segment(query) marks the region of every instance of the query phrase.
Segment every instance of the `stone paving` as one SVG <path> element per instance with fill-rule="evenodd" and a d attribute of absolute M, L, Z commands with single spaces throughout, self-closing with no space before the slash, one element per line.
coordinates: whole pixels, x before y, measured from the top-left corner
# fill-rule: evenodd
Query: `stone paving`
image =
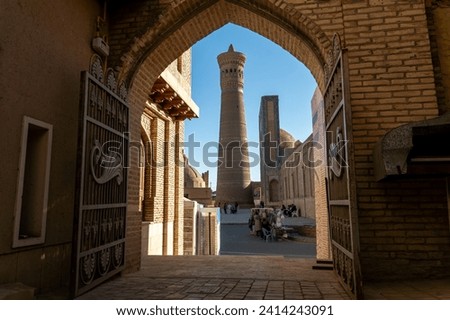
<path fill-rule="evenodd" d="M 141 270 L 135 273 L 122 275 L 111 280 L 83 295 L 78 299 L 123 300 L 135 300 L 148 299 L 167 300 L 210 299 L 217 300 L 248 299 L 295 300 L 299 299 L 328 300 L 351 299 L 335 276 L 333 271 L 312 269 L 316 259 L 302 257 L 301 255 L 223 255 L 219 256 L 148 256 L 143 258 Z M 365 299 L 399 300 L 426 299 L 450 299 L 450 279 L 432 280 L 393 281 L 374 283 L 365 283 L 364 288 Z M 246 224 L 249 212 L 244 209 L 237 214 L 222 215 L 221 222 L 226 225 Z M 289 218 L 285 224 L 309 224 L 313 222 L 303 218 Z"/>
<path fill-rule="evenodd" d="M 220 255 L 253 255 L 276 256 L 283 256 L 288 257 L 290 256 L 315 259 L 316 255 L 316 244 L 314 238 L 302 237 L 291 238 L 287 239 L 283 238 L 267 241 L 250 233 L 250 231 L 247 225 L 237 225 L 225 224 L 221 226 L 221 230 Z"/>
<path fill-rule="evenodd" d="M 156 299 L 160 300 L 209 299 L 217 300 L 248 299 L 294 300 L 301 299 L 326 300 L 351 299 L 334 276 L 332 271 L 326 270 L 313 270 L 314 259 L 310 259 L 274 256 L 149 256 L 144 259 L 141 270 L 135 273 L 122 276 L 106 283 L 80 297 L 80 299 L 121 299 L 125 300 Z"/>

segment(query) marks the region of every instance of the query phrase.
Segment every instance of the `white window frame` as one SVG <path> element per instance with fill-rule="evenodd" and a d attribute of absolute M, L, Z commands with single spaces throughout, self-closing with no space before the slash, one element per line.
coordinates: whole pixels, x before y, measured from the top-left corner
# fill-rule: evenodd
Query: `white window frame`
<path fill-rule="evenodd" d="M 35 245 L 45 243 L 48 197 L 50 171 L 51 157 L 53 127 L 52 125 L 24 115 L 22 129 L 21 148 L 19 162 L 16 200 L 14 216 L 13 248 Z M 46 137 L 45 154 L 45 158 L 40 169 L 44 170 L 43 177 L 37 181 L 39 185 L 34 186 L 34 190 L 41 190 L 42 198 L 38 201 L 42 201 L 42 208 L 38 208 L 34 213 L 40 225 L 40 231 L 38 236 L 21 235 L 21 224 L 23 204 L 25 175 L 27 162 L 28 138 L 31 125 L 47 131 Z"/>

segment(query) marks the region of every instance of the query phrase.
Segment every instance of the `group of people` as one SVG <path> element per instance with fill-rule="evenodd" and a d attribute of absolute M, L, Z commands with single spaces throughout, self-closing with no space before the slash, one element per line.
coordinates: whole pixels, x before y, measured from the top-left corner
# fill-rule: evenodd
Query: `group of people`
<path fill-rule="evenodd" d="M 249 218 L 248 225 L 251 233 L 259 237 L 264 238 L 264 234 L 273 234 L 273 231 L 282 227 L 282 220 L 284 219 L 284 215 L 279 210 L 276 214 L 273 210 L 257 210 L 252 212 Z"/>
<path fill-rule="evenodd" d="M 295 204 L 288 205 L 287 209 L 284 204 L 283 204 L 281 208 L 281 212 L 287 217 L 300 216 L 299 211 L 301 209 L 297 209 L 297 206 L 296 208 Z"/>
<path fill-rule="evenodd" d="M 280 209 L 283 214 L 287 217 L 291 217 L 295 216 L 299 217 L 300 215 L 300 209 L 297 209 L 296 205 L 295 204 L 291 204 L 286 208 L 287 207 L 283 204 Z M 262 208 L 264 208 L 264 202 L 262 201 L 260 201 L 259 207 Z"/>
<path fill-rule="evenodd" d="M 226 214 L 230 213 L 231 214 L 236 214 L 239 206 L 237 202 L 236 202 L 233 204 L 225 202 L 223 205 L 222 210 L 223 208 L 223 213 Z M 221 205 L 219 202 L 218 206 L 221 207 Z"/>
<path fill-rule="evenodd" d="M 264 208 L 264 204 L 260 205 L 258 209 L 252 209 L 248 222 L 248 226 L 251 233 L 255 235 L 264 239 L 265 235 L 272 234 L 274 238 L 279 236 L 284 235 L 283 220 L 287 217 L 300 216 L 300 210 L 293 204 L 286 206 L 282 204 L 281 208 L 276 209 L 268 208 Z"/>

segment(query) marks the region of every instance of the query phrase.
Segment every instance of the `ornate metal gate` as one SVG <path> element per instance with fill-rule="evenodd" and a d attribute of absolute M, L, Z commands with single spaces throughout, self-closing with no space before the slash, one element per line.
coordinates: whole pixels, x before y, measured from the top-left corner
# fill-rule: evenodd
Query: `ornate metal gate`
<path fill-rule="evenodd" d="M 331 244 L 335 272 L 345 287 L 357 298 L 362 298 L 362 289 L 359 258 L 359 241 L 356 202 L 356 188 L 352 181 L 354 166 L 351 144 L 351 111 L 349 105 L 348 81 L 346 53 L 341 47 L 340 37 L 336 34 L 333 40 L 333 48 L 330 53 L 329 60 L 326 70 L 328 81 L 324 96 L 325 115 L 327 162 L 328 169 L 327 180 L 327 191 Z"/>
<path fill-rule="evenodd" d="M 126 89 L 124 85 L 118 86 L 113 71 L 109 70 L 104 74 L 101 58 L 95 54 L 91 60 L 90 72 L 82 72 L 81 89 L 79 144 L 78 152 L 77 193 L 75 204 L 74 234 L 72 272 L 72 296 L 77 296 L 96 286 L 110 277 L 124 269 L 125 237 L 125 230 L 127 199 L 128 127 L 129 120 L 128 107 L 126 101 Z"/>

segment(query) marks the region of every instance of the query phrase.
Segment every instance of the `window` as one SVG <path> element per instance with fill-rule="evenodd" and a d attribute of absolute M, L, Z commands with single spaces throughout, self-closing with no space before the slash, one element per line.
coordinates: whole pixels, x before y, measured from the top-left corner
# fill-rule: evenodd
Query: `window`
<path fill-rule="evenodd" d="M 23 122 L 21 148 L 19 167 L 16 203 L 14 221 L 14 232 L 13 247 L 19 247 L 43 243 L 45 238 L 47 207 L 48 191 L 50 168 L 52 135 L 52 125 L 25 116 Z"/>

